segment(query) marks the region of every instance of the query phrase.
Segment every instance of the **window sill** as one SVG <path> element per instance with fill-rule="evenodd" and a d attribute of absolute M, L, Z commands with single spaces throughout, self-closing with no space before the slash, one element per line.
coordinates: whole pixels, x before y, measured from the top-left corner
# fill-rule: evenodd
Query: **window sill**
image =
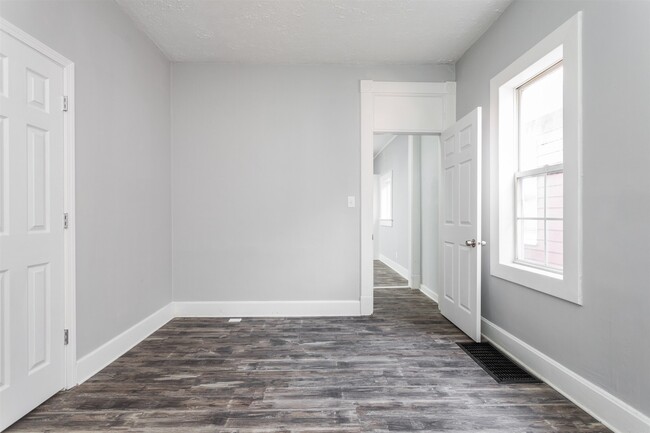
<path fill-rule="evenodd" d="M 579 285 L 569 281 L 561 274 L 532 267 L 513 262 L 509 263 L 496 263 L 491 266 L 491 275 L 527 288 L 541 292 L 578 305 L 582 305 L 582 300 Z"/>

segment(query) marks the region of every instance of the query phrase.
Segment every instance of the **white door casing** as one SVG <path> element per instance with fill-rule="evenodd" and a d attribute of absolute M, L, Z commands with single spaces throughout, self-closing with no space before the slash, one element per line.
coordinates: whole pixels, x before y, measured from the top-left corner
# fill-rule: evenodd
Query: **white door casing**
<path fill-rule="evenodd" d="M 408 286 L 412 289 L 420 289 L 422 278 L 421 235 L 421 135 L 409 135 L 408 140 L 408 190 L 409 224 L 408 247 L 409 251 L 408 272 Z"/>
<path fill-rule="evenodd" d="M 442 166 L 440 181 L 441 186 L 440 227 L 440 277 L 439 286 L 441 290 L 439 297 L 441 313 L 475 341 L 479 342 L 481 337 L 481 167 L 481 107 L 477 108 L 441 134 L 441 156 Z"/>
<path fill-rule="evenodd" d="M 64 343 L 64 330 L 66 326 L 65 263 L 64 224 L 64 204 L 65 188 L 65 163 L 63 96 L 65 88 L 64 67 L 38 50 L 24 41 L 30 37 L 16 38 L 23 33 L 4 21 L 0 23 L 0 147 L 0 430 L 5 428 L 66 386 L 66 353 Z"/>
<path fill-rule="evenodd" d="M 361 176 L 360 211 L 360 315 L 369 315 L 373 314 L 373 245 L 372 241 L 373 223 L 373 133 L 414 134 L 430 135 L 439 134 L 455 120 L 455 99 L 456 89 L 455 82 L 436 83 L 414 82 L 383 82 L 368 80 L 360 80 L 361 131 L 360 144 L 360 168 Z"/>

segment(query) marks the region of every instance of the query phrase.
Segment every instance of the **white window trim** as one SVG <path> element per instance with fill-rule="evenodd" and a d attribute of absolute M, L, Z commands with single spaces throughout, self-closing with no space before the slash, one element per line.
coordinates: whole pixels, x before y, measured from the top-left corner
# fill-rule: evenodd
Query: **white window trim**
<path fill-rule="evenodd" d="M 582 56 L 582 12 L 579 12 L 492 79 L 490 83 L 491 117 L 491 202 L 490 211 L 491 225 L 490 270 L 492 275 L 559 298 L 581 305 L 582 301 Z M 564 129 L 564 262 L 562 274 L 515 263 L 514 225 L 515 221 L 513 174 L 516 170 L 516 144 L 514 119 L 515 107 L 515 90 L 532 77 L 556 64 L 559 60 L 563 60 L 564 78 L 563 124 Z"/>
<path fill-rule="evenodd" d="M 380 181 L 380 201 L 383 195 L 382 193 L 382 189 L 387 178 L 390 182 L 390 193 L 391 197 L 390 204 L 390 218 L 382 218 L 384 215 L 381 214 L 383 204 L 380 202 L 380 226 L 392 227 L 393 225 L 393 176 L 392 169 L 381 176 Z"/>

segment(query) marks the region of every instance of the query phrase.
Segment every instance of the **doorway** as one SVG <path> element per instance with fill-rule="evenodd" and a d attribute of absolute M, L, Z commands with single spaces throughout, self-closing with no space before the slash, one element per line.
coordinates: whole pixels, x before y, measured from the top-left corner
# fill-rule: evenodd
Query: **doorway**
<path fill-rule="evenodd" d="M 374 134 L 373 158 L 374 186 L 373 197 L 374 201 L 373 264 L 374 288 L 406 288 L 419 289 L 431 297 L 435 297 L 435 291 L 437 274 L 438 188 L 439 166 L 439 137 L 435 135 L 407 134 L 380 134 Z"/>
<path fill-rule="evenodd" d="M 374 176 L 373 147 L 375 134 L 408 135 L 412 174 L 421 169 L 421 165 L 413 162 L 420 158 L 422 135 L 440 135 L 439 197 L 438 243 L 439 271 L 436 288 L 431 297 L 437 302 L 439 298 L 441 313 L 477 342 L 481 340 L 480 290 L 481 258 L 479 246 L 486 244 L 480 239 L 481 229 L 481 107 L 477 108 L 457 122 L 455 118 L 455 83 L 422 83 L 361 81 L 361 220 L 360 311 L 363 316 L 372 314 L 374 305 L 373 238 L 373 185 L 378 182 Z M 421 289 L 421 262 L 417 260 L 421 245 L 421 234 L 410 235 L 409 256 L 409 286 Z M 410 228 L 412 233 L 420 229 L 420 173 L 410 177 L 410 200 Z M 386 197 L 380 201 L 380 222 L 392 223 L 394 209 L 382 210 L 382 203 L 392 203 L 392 196 L 384 191 L 385 185 L 393 185 L 392 170 L 379 174 L 380 194 Z"/>
<path fill-rule="evenodd" d="M 360 315 L 370 315 L 373 311 L 374 294 L 374 266 L 373 213 L 374 209 L 373 196 L 374 185 L 377 181 L 374 175 L 373 150 L 375 134 L 392 134 L 398 136 L 404 136 L 413 143 L 413 150 L 418 152 L 421 147 L 415 144 L 423 136 L 439 135 L 455 122 L 455 82 L 437 83 L 415 82 L 379 82 L 364 80 L 360 82 L 361 104 L 361 159 L 360 163 L 361 179 L 361 193 L 360 198 L 361 224 L 360 303 Z M 421 273 L 413 266 L 411 286 L 421 287 Z M 409 249 L 419 251 L 419 236 L 414 236 Z M 411 214 L 415 218 L 420 218 L 420 211 Z M 419 205 L 421 201 L 414 201 L 412 205 Z M 436 294 L 436 287 L 432 287 L 432 293 Z M 418 222 L 414 227 L 420 227 Z"/>

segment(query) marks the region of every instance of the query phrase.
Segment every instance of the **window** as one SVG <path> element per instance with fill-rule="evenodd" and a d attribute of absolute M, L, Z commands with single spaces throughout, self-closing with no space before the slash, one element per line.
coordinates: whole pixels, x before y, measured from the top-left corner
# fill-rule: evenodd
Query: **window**
<path fill-rule="evenodd" d="M 387 226 L 393 226 L 392 209 L 392 171 L 390 171 L 381 176 L 380 181 L 380 225 Z"/>
<path fill-rule="evenodd" d="M 581 35 L 581 15 L 577 14 L 491 80 L 491 146 L 494 153 L 492 168 L 491 244 L 490 270 L 492 275 L 576 303 L 581 304 Z"/>
<path fill-rule="evenodd" d="M 557 272 L 562 272 L 563 264 L 563 164 L 563 68 L 560 62 L 516 89 L 517 117 L 517 137 L 518 169 L 514 177 L 516 195 L 515 258 L 517 262 Z"/>

